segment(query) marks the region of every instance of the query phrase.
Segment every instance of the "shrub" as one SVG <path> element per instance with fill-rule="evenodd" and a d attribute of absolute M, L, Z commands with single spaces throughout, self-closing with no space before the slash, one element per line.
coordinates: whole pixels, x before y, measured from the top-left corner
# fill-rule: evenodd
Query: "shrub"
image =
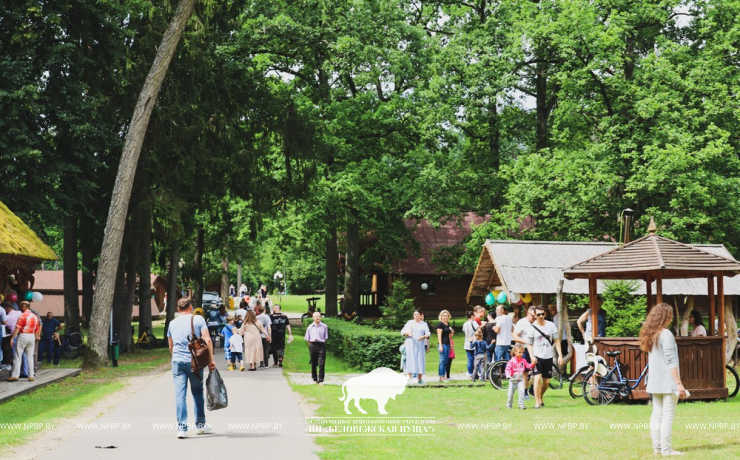
<path fill-rule="evenodd" d="M 392 290 L 386 300 L 386 304 L 380 306 L 382 317 L 378 322 L 378 326 L 393 330 L 399 330 L 405 325 L 407 321 L 413 317 L 414 305 L 413 300 L 410 296 L 410 282 L 403 278 L 396 278 L 392 284 Z"/>
<path fill-rule="evenodd" d="M 605 282 L 605 290 L 603 294 L 604 301 L 602 307 L 607 312 L 607 336 L 612 337 L 638 337 L 642 324 L 646 317 L 646 300 L 644 296 L 634 296 L 632 293 L 638 288 L 638 283 L 633 280 L 617 280 Z"/>
<path fill-rule="evenodd" d="M 386 367 L 396 370 L 400 368 L 400 356 L 399 347 L 403 342 L 403 338 L 400 333 L 400 328 L 396 331 L 376 329 L 367 326 L 363 326 L 340 320 L 332 319 L 323 319 L 329 328 L 329 338 L 327 346 L 333 353 L 337 354 L 352 366 L 366 372 L 371 371 L 379 367 Z"/>

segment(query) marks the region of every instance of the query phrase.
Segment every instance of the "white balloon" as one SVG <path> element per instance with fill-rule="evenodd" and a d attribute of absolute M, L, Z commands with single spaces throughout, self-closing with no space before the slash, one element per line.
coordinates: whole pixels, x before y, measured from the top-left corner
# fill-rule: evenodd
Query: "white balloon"
<path fill-rule="evenodd" d="M 35 302 L 39 302 L 42 301 L 43 297 L 42 293 L 38 292 L 33 292 L 32 296 L 32 300 Z"/>
<path fill-rule="evenodd" d="M 513 292 L 509 294 L 509 299 L 512 304 L 514 304 L 518 303 L 521 299 L 521 295 L 517 293 L 513 293 Z"/>

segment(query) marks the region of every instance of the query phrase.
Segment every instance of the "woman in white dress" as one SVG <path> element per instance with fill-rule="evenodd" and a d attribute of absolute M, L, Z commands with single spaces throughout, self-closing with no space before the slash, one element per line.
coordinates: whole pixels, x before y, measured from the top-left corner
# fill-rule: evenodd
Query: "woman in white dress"
<path fill-rule="evenodd" d="M 429 338 L 430 334 L 429 328 L 426 322 L 422 321 L 422 316 L 420 310 L 415 310 L 413 315 L 414 319 L 407 322 L 401 331 L 401 335 L 405 337 L 405 344 L 406 359 L 403 371 L 408 374 L 409 383 L 412 383 L 412 374 L 418 374 L 418 384 L 424 384 L 423 377 L 425 369 L 425 360 L 426 352 L 425 341 Z"/>

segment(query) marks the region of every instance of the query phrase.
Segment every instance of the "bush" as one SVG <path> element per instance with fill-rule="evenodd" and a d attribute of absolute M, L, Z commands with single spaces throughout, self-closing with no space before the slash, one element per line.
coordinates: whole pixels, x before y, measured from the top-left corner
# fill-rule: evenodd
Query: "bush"
<path fill-rule="evenodd" d="M 400 369 L 400 356 L 399 347 L 404 342 L 399 330 L 395 331 L 375 329 L 368 326 L 363 326 L 336 319 L 323 319 L 329 328 L 329 338 L 327 346 L 333 353 L 337 354 L 352 366 L 367 372 L 371 371 L 379 367 L 386 367 L 396 370 Z"/>
<path fill-rule="evenodd" d="M 638 287 L 638 283 L 633 280 L 618 280 L 605 282 L 605 290 L 603 294 L 604 301 L 602 307 L 607 312 L 607 336 L 612 337 L 638 337 L 642 324 L 646 317 L 646 300 L 644 296 L 635 296 L 632 294 Z"/>
<path fill-rule="evenodd" d="M 399 330 L 405 325 L 407 321 L 413 317 L 414 305 L 413 300 L 410 296 L 410 282 L 402 278 L 396 278 L 392 284 L 392 290 L 386 300 L 386 304 L 380 306 L 382 317 L 378 322 L 378 326 L 393 330 Z"/>

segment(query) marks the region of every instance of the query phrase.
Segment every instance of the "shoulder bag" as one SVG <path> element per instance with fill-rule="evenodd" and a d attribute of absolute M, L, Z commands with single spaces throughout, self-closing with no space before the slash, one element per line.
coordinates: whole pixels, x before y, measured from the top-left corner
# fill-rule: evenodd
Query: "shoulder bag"
<path fill-rule="evenodd" d="M 207 344 L 203 338 L 196 336 L 194 328 L 194 315 L 191 315 L 191 330 L 192 334 L 189 338 L 188 346 L 191 356 L 191 369 L 193 373 L 200 378 L 198 371 L 207 367 L 211 360 L 210 352 Z"/>

